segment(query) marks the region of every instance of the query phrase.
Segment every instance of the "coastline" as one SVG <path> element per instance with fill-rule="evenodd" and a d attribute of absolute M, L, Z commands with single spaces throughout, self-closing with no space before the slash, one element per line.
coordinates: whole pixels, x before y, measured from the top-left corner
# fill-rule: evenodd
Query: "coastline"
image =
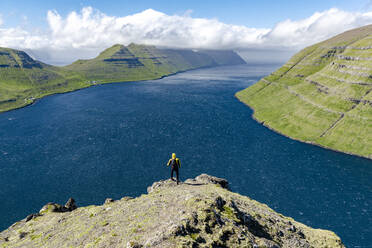
<path fill-rule="evenodd" d="M 94 84 L 90 84 L 86 85 L 86 87 L 77 88 L 72 90 L 68 90 L 61 92 L 56 92 L 44 95 L 38 98 L 36 98 L 30 102 L 11 109 L 5 110 L 0 110 L 0 115 L 8 112 L 20 109 L 31 106 L 37 103 L 37 102 L 45 97 L 62 94 L 65 94 L 85 89 L 96 86 L 99 86 L 105 84 L 117 84 L 121 83 L 138 82 L 142 82 L 160 80 L 164 78 L 176 75 L 180 73 L 182 73 L 200 69 L 204 69 L 217 67 L 228 66 L 235 66 L 233 65 L 217 65 L 213 66 L 207 66 L 189 69 L 188 70 L 184 70 L 173 73 L 168 74 L 153 78 L 140 80 L 130 81 L 112 81 L 102 82 Z M 235 64 L 238 65 L 240 64 Z"/>
<path fill-rule="evenodd" d="M 33 105 L 37 103 L 37 102 L 45 97 L 62 94 L 65 94 L 85 89 L 96 86 L 99 86 L 105 84 L 133 83 L 159 80 L 182 73 L 201 69 L 216 68 L 214 67 L 232 66 L 241 65 L 240 63 L 235 65 L 221 65 L 207 66 L 178 71 L 178 72 L 168 74 L 153 78 L 140 80 L 130 81 L 115 81 L 101 82 L 94 84 L 86 85 L 86 87 L 77 88 L 72 90 L 68 90 L 61 92 L 57 92 L 51 93 L 35 99 L 31 102 L 14 108 L 2 111 L 0 109 L 0 115 L 5 113 L 19 109 L 25 108 Z M 296 138 L 294 138 L 285 134 L 280 131 L 273 128 L 263 121 L 256 118 L 255 113 L 255 109 L 239 98 L 236 93 L 234 96 L 240 102 L 252 110 L 252 114 L 251 117 L 257 122 L 263 126 L 274 132 L 292 140 L 307 144 L 313 145 L 321 148 L 330 150 L 334 152 L 346 154 L 352 156 L 354 156 L 372 161 L 372 157 L 369 157 L 349 152 L 338 150 L 334 148 L 329 147 L 313 142 L 306 141 Z"/>
<path fill-rule="evenodd" d="M 372 161 L 372 157 L 369 157 L 358 154 L 356 154 L 349 152 L 342 151 L 334 148 L 329 147 L 313 142 L 304 141 L 296 138 L 291 137 L 273 128 L 267 124 L 266 125 L 265 121 L 262 121 L 256 118 L 255 113 L 255 109 L 243 101 L 235 94 L 235 98 L 246 106 L 253 111 L 252 115 L 251 116 L 254 120 L 263 126 L 274 132 L 292 140 L 311 145 L 319 147 L 325 149 L 333 151 L 333 152 L 345 154 L 350 156 L 354 156 L 371 161 Z"/>

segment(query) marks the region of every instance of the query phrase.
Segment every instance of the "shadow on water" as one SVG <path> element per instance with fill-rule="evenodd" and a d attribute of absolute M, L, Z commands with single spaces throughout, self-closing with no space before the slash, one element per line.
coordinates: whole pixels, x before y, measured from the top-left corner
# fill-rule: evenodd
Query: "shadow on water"
<path fill-rule="evenodd" d="M 70 197 L 74 197 L 79 205 L 100 204 L 108 197 L 137 196 L 146 192 L 146 188 L 155 181 L 168 178 L 170 173 L 165 164 L 171 152 L 176 152 L 182 161 L 181 178 L 185 179 L 205 173 L 228 179 L 232 190 L 267 204 L 275 210 L 313 227 L 333 230 L 340 236 L 348 247 L 366 247 L 372 243 L 372 161 L 338 153 L 288 139 L 271 131 L 257 123 L 251 117 L 252 111 L 233 97 L 236 92 L 248 86 L 276 68 L 272 66 L 245 65 L 241 66 L 212 68 L 183 73 L 159 80 L 142 82 L 102 85 L 75 92 L 45 98 L 31 106 L 0 115 L 0 196 L 2 200 L 0 223 L 1 230 L 30 213 L 38 211 L 45 203 L 52 201 L 63 203 Z"/>

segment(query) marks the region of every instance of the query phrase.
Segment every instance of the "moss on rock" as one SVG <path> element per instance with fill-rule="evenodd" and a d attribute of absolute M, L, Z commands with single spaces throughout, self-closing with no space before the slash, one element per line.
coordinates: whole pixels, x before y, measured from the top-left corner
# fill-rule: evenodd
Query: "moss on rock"
<path fill-rule="evenodd" d="M 71 212 L 53 212 L 50 206 L 37 219 L 23 220 L 0 233 L 0 247 L 163 247 L 318 247 L 344 247 L 339 237 L 331 231 L 313 229 L 275 212 L 267 206 L 244 196 L 232 192 L 220 184 L 222 179 L 204 175 L 199 179 L 192 179 L 178 185 L 174 182 L 169 180 L 157 182 L 148 188 L 149 193 L 133 199 L 125 198 L 99 206 L 93 206 L 81 207 Z"/>

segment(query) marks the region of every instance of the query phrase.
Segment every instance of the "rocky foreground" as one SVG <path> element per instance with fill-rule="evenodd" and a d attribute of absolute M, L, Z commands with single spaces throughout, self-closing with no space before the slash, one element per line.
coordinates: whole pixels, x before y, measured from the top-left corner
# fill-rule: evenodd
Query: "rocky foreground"
<path fill-rule="evenodd" d="M 148 189 L 148 193 L 136 198 L 124 197 L 118 200 L 107 199 L 103 205 L 99 206 L 76 207 L 75 203 L 71 198 L 65 206 L 49 203 L 42 208 L 39 213 L 30 215 L 26 218 L 14 224 L 0 234 L 0 247 L 140 247 L 278 247 L 344 247 L 340 239 L 335 233 L 326 230 L 314 229 L 297 222 L 274 211 L 267 206 L 244 196 L 228 191 L 228 184 L 226 180 L 203 174 L 193 179 L 189 179 L 179 185 L 170 180 L 156 182 Z"/>

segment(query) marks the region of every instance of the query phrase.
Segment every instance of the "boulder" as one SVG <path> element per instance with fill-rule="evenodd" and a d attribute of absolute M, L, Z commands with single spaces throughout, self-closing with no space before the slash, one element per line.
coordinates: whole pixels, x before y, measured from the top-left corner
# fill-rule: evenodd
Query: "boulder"
<path fill-rule="evenodd" d="M 67 211 L 72 211 L 76 209 L 77 208 L 76 203 L 76 202 L 73 198 L 69 198 L 69 199 L 65 205 L 66 212 Z"/>
<path fill-rule="evenodd" d="M 220 185 L 223 188 L 228 189 L 228 181 L 225 179 L 212 176 L 205 174 L 201 174 L 195 178 L 195 181 L 206 184 L 210 184 L 209 183 Z"/>
<path fill-rule="evenodd" d="M 43 206 L 41 210 L 39 212 L 40 215 L 50 212 L 61 212 L 59 213 L 65 212 L 69 212 L 75 210 L 77 207 L 74 199 L 73 198 L 69 198 L 69 199 L 64 206 L 61 205 L 56 203 L 50 202 Z"/>
<path fill-rule="evenodd" d="M 111 198 L 106 198 L 105 202 L 104 203 L 104 204 L 108 204 L 113 202 L 115 201 Z"/>
<path fill-rule="evenodd" d="M 29 215 L 28 215 L 25 220 L 25 222 L 27 222 L 41 215 L 38 213 L 34 213 Z"/>
<path fill-rule="evenodd" d="M 65 212 L 64 210 L 64 206 L 61 205 L 56 203 L 50 202 L 48 203 L 42 207 L 40 211 L 39 210 L 39 214 L 42 214 L 40 215 L 50 212 Z"/>

